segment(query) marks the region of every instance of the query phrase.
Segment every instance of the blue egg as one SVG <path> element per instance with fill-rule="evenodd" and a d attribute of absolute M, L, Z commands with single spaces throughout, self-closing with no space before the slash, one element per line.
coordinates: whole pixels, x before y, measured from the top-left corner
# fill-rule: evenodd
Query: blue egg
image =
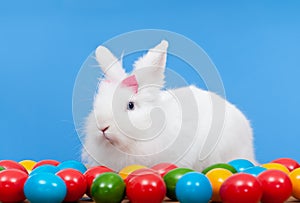
<path fill-rule="evenodd" d="M 227 163 L 232 166 L 236 169 L 237 172 L 242 172 L 246 169 L 254 166 L 254 164 L 248 160 L 244 159 L 237 159 L 233 160 Z"/>
<path fill-rule="evenodd" d="M 38 173 L 33 175 L 28 178 L 24 185 L 24 193 L 26 197 L 30 202 L 31 203 L 61 203 L 64 199 L 66 195 L 67 191 L 66 185 L 65 184 L 63 180 L 59 177 L 51 173 L 47 173 L 43 172 L 44 173 Z"/>
<path fill-rule="evenodd" d="M 58 167 L 51 165 L 46 165 L 48 164 L 44 165 L 38 167 L 31 171 L 30 176 L 31 176 L 38 173 L 50 173 L 54 174 L 58 172 L 59 171 Z"/>
<path fill-rule="evenodd" d="M 213 193 L 211 184 L 209 180 L 204 174 L 197 172 L 189 172 L 182 176 L 177 182 L 175 190 L 176 196 L 180 203 L 208 203 Z"/>
<path fill-rule="evenodd" d="M 251 174 L 252 175 L 257 176 L 264 171 L 268 170 L 267 169 L 259 166 L 253 166 L 255 167 L 251 167 L 244 170 L 243 173 Z"/>
<path fill-rule="evenodd" d="M 83 174 L 87 169 L 82 163 L 74 160 L 67 160 L 69 161 L 65 161 L 61 163 L 57 166 L 59 169 L 60 170 L 70 168 L 75 169 L 79 171 Z"/>

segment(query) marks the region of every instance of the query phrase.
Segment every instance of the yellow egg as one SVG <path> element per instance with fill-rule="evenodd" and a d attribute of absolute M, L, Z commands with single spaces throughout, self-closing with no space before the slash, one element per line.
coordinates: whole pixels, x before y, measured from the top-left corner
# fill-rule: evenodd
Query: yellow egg
<path fill-rule="evenodd" d="M 32 170 L 32 169 L 36 163 L 35 161 L 31 160 L 23 160 L 18 163 L 21 164 L 28 172 L 29 174 Z"/>
<path fill-rule="evenodd" d="M 215 168 L 206 173 L 206 176 L 209 180 L 212 186 L 213 192 L 213 196 L 212 194 L 211 200 L 215 202 L 220 202 L 221 200 L 219 192 L 222 184 L 223 184 L 223 182 L 233 174 L 232 172 L 226 169 L 222 168 Z"/>
<path fill-rule="evenodd" d="M 262 164 L 261 167 L 263 167 L 267 169 L 274 169 L 282 171 L 288 175 L 289 175 L 289 171 L 288 168 L 281 164 L 277 163 L 265 163 L 267 164 Z"/>
<path fill-rule="evenodd" d="M 145 166 L 141 165 L 137 165 L 133 164 L 135 165 L 130 165 L 125 167 L 119 171 L 119 175 L 125 180 L 129 174 L 136 170 L 143 168 L 148 168 Z"/>
<path fill-rule="evenodd" d="M 294 198 L 299 199 L 300 199 L 300 168 L 298 168 L 296 169 L 291 172 L 290 172 L 289 176 L 292 183 L 293 191 L 292 195 L 293 195 Z"/>

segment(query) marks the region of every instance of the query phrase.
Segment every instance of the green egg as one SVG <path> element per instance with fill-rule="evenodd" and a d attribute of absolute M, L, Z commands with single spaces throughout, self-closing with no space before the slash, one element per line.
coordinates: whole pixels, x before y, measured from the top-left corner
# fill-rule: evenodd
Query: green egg
<path fill-rule="evenodd" d="M 163 178 L 165 182 L 167 188 L 167 192 L 166 196 L 172 200 L 177 201 L 177 198 L 175 192 L 176 184 L 179 179 L 185 174 L 191 172 L 195 171 L 194 170 L 187 168 L 177 168 L 170 171 L 166 174 L 165 174 Z"/>
<path fill-rule="evenodd" d="M 124 199 L 125 193 L 125 184 L 123 180 L 118 174 L 111 172 L 106 172 L 96 177 L 92 184 L 91 189 L 91 195 L 95 202 L 98 203 L 120 203 Z"/>
<path fill-rule="evenodd" d="M 232 166 L 228 164 L 224 163 L 216 163 L 218 164 L 214 164 L 206 168 L 201 172 L 204 174 L 205 174 L 211 170 L 217 168 L 221 168 L 226 169 L 233 173 L 237 173 L 236 169 Z"/>

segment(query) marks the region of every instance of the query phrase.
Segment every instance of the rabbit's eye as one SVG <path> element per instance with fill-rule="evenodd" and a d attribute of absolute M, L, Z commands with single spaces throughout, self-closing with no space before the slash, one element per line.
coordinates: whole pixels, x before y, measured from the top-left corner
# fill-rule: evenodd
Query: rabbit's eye
<path fill-rule="evenodd" d="M 127 109 L 130 110 L 134 110 L 134 102 L 130 102 L 132 101 L 128 102 Z"/>

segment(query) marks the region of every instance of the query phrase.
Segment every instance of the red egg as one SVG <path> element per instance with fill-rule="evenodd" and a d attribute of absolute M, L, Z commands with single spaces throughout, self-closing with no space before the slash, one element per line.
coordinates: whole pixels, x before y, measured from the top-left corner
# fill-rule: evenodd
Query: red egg
<path fill-rule="evenodd" d="M 0 172 L 0 202 L 4 203 L 15 202 L 21 202 L 25 200 L 26 199 L 23 190 L 26 179 L 27 181 L 28 174 L 20 170 L 14 169 L 7 169 Z"/>
<path fill-rule="evenodd" d="M 66 202 L 74 202 L 79 200 L 85 194 L 87 186 L 86 180 L 83 174 L 77 170 L 73 169 L 64 169 L 56 173 L 56 175 L 62 178 L 65 183 L 67 188 L 67 192 L 66 196 L 64 200 Z"/>
<path fill-rule="evenodd" d="M 144 174 L 136 176 L 130 179 L 127 183 L 126 188 L 126 192 L 127 196 L 131 203 L 161 203 L 165 197 L 166 193 L 166 186 L 161 176 L 153 173 L 151 174 Z"/>
<path fill-rule="evenodd" d="M 138 169 L 129 174 L 125 180 L 125 184 L 127 184 L 130 179 L 139 175 L 143 175 L 152 174 L 161 175 L 158 172 L 152 169 L 148 168 L 140 168 L 142 169 Z"/>
<path fill-rule="evenodd" d="M 171 163 L 160 163 L 158 164 L 157 164 L 151 167 L 151 169 L 156 170 L 161 176 L 162 177 L 171 170 L 179 167 Z"/>
<path fill-rule="evenodd" d="M 28 173 L 24 166 L 23 166 L 17 162 L 16 161 L 8 160 L 1 160 L 0 162 L 0 166 L 4 167 L 6 169 L 15 169 L 20 170 L 26 173 L 27 175 Z"/>
<path fill-rule="evenodd" d="M 258 178 L 262 185 L 263 191 L 263 195 L 261 201 L 263 203 L 281 203 L 286 201 L 292 194 L 292 184 L 290 179 L 287 174 L 281 171 L 272 169 L 263 172 L 259 174 Z"/>
<path fill-rule="evenodd" d="M 257 179 L 257 178 L 252 175 L 243 173 L 239 173 L 231 176 L 223 183 L 220 189 L 220 196 L 222 200 L 222 202 L 227 203 L 259 203 L 262 196 L 262 188 L 261 184 Z"/>
<path fill-rule="evenodd" d="M 300 166 L 298 162 L 290 158 L 278 158 L 280 159 L 273 160 L 272 163 L 278 163 L 283 165 L 288 168 L 288 169 L 290 172 L 297 168 L 299 168 Z"/>
<path fill-rule="evenodd" d="M 94 166 L 96 167 L 89 168 L 84 174 L 87 184 L 86 194 L 90 197 L 91 197 L 90 191 L 91 187 L 92 184 L 95 178 L 101 174 L 105 173 L 106 172 L 113 172 L 113 170 L 107 167 L 103 166 Z"/>
<path fill-rule="evenodd" d="M 38 162 L 34 165 L 32 170 L 40 166 L 45 165 L 50 165 L 57 166 L 61 163 L 55 160 L 42 160 Z"/>

